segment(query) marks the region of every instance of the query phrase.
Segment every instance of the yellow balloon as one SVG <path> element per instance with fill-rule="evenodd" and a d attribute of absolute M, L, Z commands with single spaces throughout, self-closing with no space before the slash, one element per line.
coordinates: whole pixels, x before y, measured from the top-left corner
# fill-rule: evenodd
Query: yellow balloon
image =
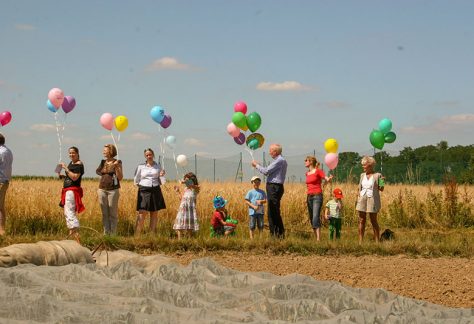
<path fill-rule="evenodd" d="M 126 116 L 124 116 L 120 115 L 122 116 L 117 116 L 114 121 L 114 124 L 117 130 L 120 132 L 124 131 L 128 126 L 128 120 Z"/>
<path fill-rule="evenodd" d="M 338 143 L 334 138 L 330 138 L 325 141 L 324 146 L 327 153 L 336 153 L 338 149 Z"/>

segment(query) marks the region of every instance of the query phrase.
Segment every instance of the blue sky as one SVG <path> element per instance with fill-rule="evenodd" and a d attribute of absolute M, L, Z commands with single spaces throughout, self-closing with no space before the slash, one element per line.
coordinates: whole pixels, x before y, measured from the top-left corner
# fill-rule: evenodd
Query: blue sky
<path fill-rule="evenodd" d="M 391 118 L 397 141 L 384 147 L 389 153 L 395 154 L 406 146 L 416 147 L 447 140 L 450 145 L 472 145 L 474 132 L 474 26 L 472 1 L 236 1 L 49 1 L 3 0 L 0 7 L 0 111 L 10 110 L 13 120 L 1 129 L 15 157 L 14 174 L 51 175 L 60 154 L 53 113 L 46 108 L 47 92 L 55 86 L 77 99 L 77 107 L 67 115 L 62 146 L 62 158 L 67 161 L 66 148 L 72 145 L 79 146 L 88 176 L 92 176 L 101 158 L 102 145 L 111 142 L 110 133 L 100 126 L 99 119 L 104 112 L 127 116 L 130 126 L 120 134 L 119 149 L 126 176 L 131 176 L 146 147 L 160 151 L 159 144 L 167 134 L 176 136 L 177 144 L 174 150 L 166 148 L 165 156 L 184 154 L 221 158 L 245 152 L 226 132 L 235 101 L 244 100 L 250 112 L 255 111 L 262 116 L 262 126 L 258 131 L 266 137 L 265 151 L 272 142 L 281 143 L 287 156 L 304 154 L 315 151 L 321 160 L 325 154 L 323 142 L 328 138 L 337 138 L 340 152 L 351 151 L 369 153 L 372 148 L 367 137 L 382 118 Z M 159 104 L 173 117 L 172 125 L 165 131 L 149 117 L 149 110 Z M 61 121 L 65 115 L 58 111 L 58 117 Z"/>

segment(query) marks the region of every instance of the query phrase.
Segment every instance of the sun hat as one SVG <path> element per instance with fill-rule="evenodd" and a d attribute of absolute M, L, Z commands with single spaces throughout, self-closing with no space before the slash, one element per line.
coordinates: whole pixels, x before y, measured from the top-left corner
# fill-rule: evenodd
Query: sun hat
<path fill-rule="evenodd" d="M 253 176 L 251 179 L 251 183 L 252 183 L 256 180 L 260 180 L 261 182 L 261 178 L 258 176 Z"/>
<path fill-rule="evenodd" d="M 227 200 L 226 200 L 221 196 L 216 196 L 213 200 L 214 209 L 215 208 L 222 208 L 227 204 Z"/>
<path fill-rule="evenodd" d="M 343 194 L 341 189 L 339 188 L 335 188 L 333 192 L 335 198 L 343 198 Z"/>

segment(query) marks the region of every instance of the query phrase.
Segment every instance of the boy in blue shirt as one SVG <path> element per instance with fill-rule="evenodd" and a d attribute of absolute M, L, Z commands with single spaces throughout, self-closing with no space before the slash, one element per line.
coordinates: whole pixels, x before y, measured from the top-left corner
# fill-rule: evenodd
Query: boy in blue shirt
<path fill-rule="evenodd" d="M 264 227 L 264 205 L 267 201 L 266 192 L 259 188 L 262 180 L 257 176 L 251 177 L 251 182 L 254 188 L 248 191 L 245 197 L 245 203 L 248 205 L 249 217 L 250 238 L 253 239 L 254 235 L 255 228 L 258 227 L 259 232 L 261 233 Z"/>

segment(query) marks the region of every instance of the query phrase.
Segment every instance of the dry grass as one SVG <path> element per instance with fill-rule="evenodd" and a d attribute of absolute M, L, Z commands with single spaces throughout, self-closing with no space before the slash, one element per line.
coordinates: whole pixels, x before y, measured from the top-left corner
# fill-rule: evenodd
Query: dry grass
<path fill-rule="evenodd" d="M 197 205 L 201 228 L 195 238 L 178 242 L 174 238 L 172 227 L 180 199 L 171 188 L 177 183 L 167 183 L 162 187 L 167 209 L 159 212 L 159 232 L 157 236 L 148 233 L 138 239 L 133 237 L 135 219 L 136 189 L 130 181 L 124 181 L 122 185 L 119 207 L 119 225 L 117 238 L 107 238 L 118 247 L 139 250 L 220 249 L 251 250 L 255 249 L 309 253 L 333 253 L 335 248 L 338 252 L 358 253 L 362 250 L 357 244 L 357 216 L 354 209 L 357 193 L 357 186 L 353 184 L 334 184 L 325 188 L 325 200 L 329 199 L 329 194 L 336 185 L 342 189 L 345 197 L 343 235 L 341 242 L 328 242 L 325 235 L 321 244 L 316 245 L 312 238 L 305 201 L 305 184 L 286 184 L 282 204 L 282 213 L 288 235 L 286 240 L 280 241 L 271 240 L 266 232 L 258 240 L 250 241 L 248 237 L 248 218 L 244 195 L 251 187 L 249 183 L 202 183 Z M 413 185 L 388 185 L 382 196 L 382 210 L 379 218 L 382 229 L 388 227 L 396 230 L 398 241 L 378 247 L 367 240 L 362 251 L 385 254 L 408 253 L 428 255 L 473 255 L 473 239 L 464 239 L 466 231 L 471 234 L 474 223 L 473 207 L 474 186 L 458 186 L 454 183 L 448 182 L 444 185 L 417 186 Z M 41 239 L 63 238 L 67 232 L 62 209 L 58 206 L 62 184 L 60 180 L 46 179 L 16 179 L 11 183 L 7 196 L 7 237 L 0 241 L 1 245 Z M 97 199 L 98 180 L 83 180 L 85 211 L 80 216 L 84 244 L 93 245 L 103 238 L 97 232 L 102 233 L 101 214 Z M 209 239 L 210 218 L 213 212 L 212 200 L 215 195 L 222 195 L 229 201 L 228 208 L 232 217 L 239 220 L 237 235 L 232 240 Z M 369 238 L 371 230 L 369 223 L 367 230 Z"/>

